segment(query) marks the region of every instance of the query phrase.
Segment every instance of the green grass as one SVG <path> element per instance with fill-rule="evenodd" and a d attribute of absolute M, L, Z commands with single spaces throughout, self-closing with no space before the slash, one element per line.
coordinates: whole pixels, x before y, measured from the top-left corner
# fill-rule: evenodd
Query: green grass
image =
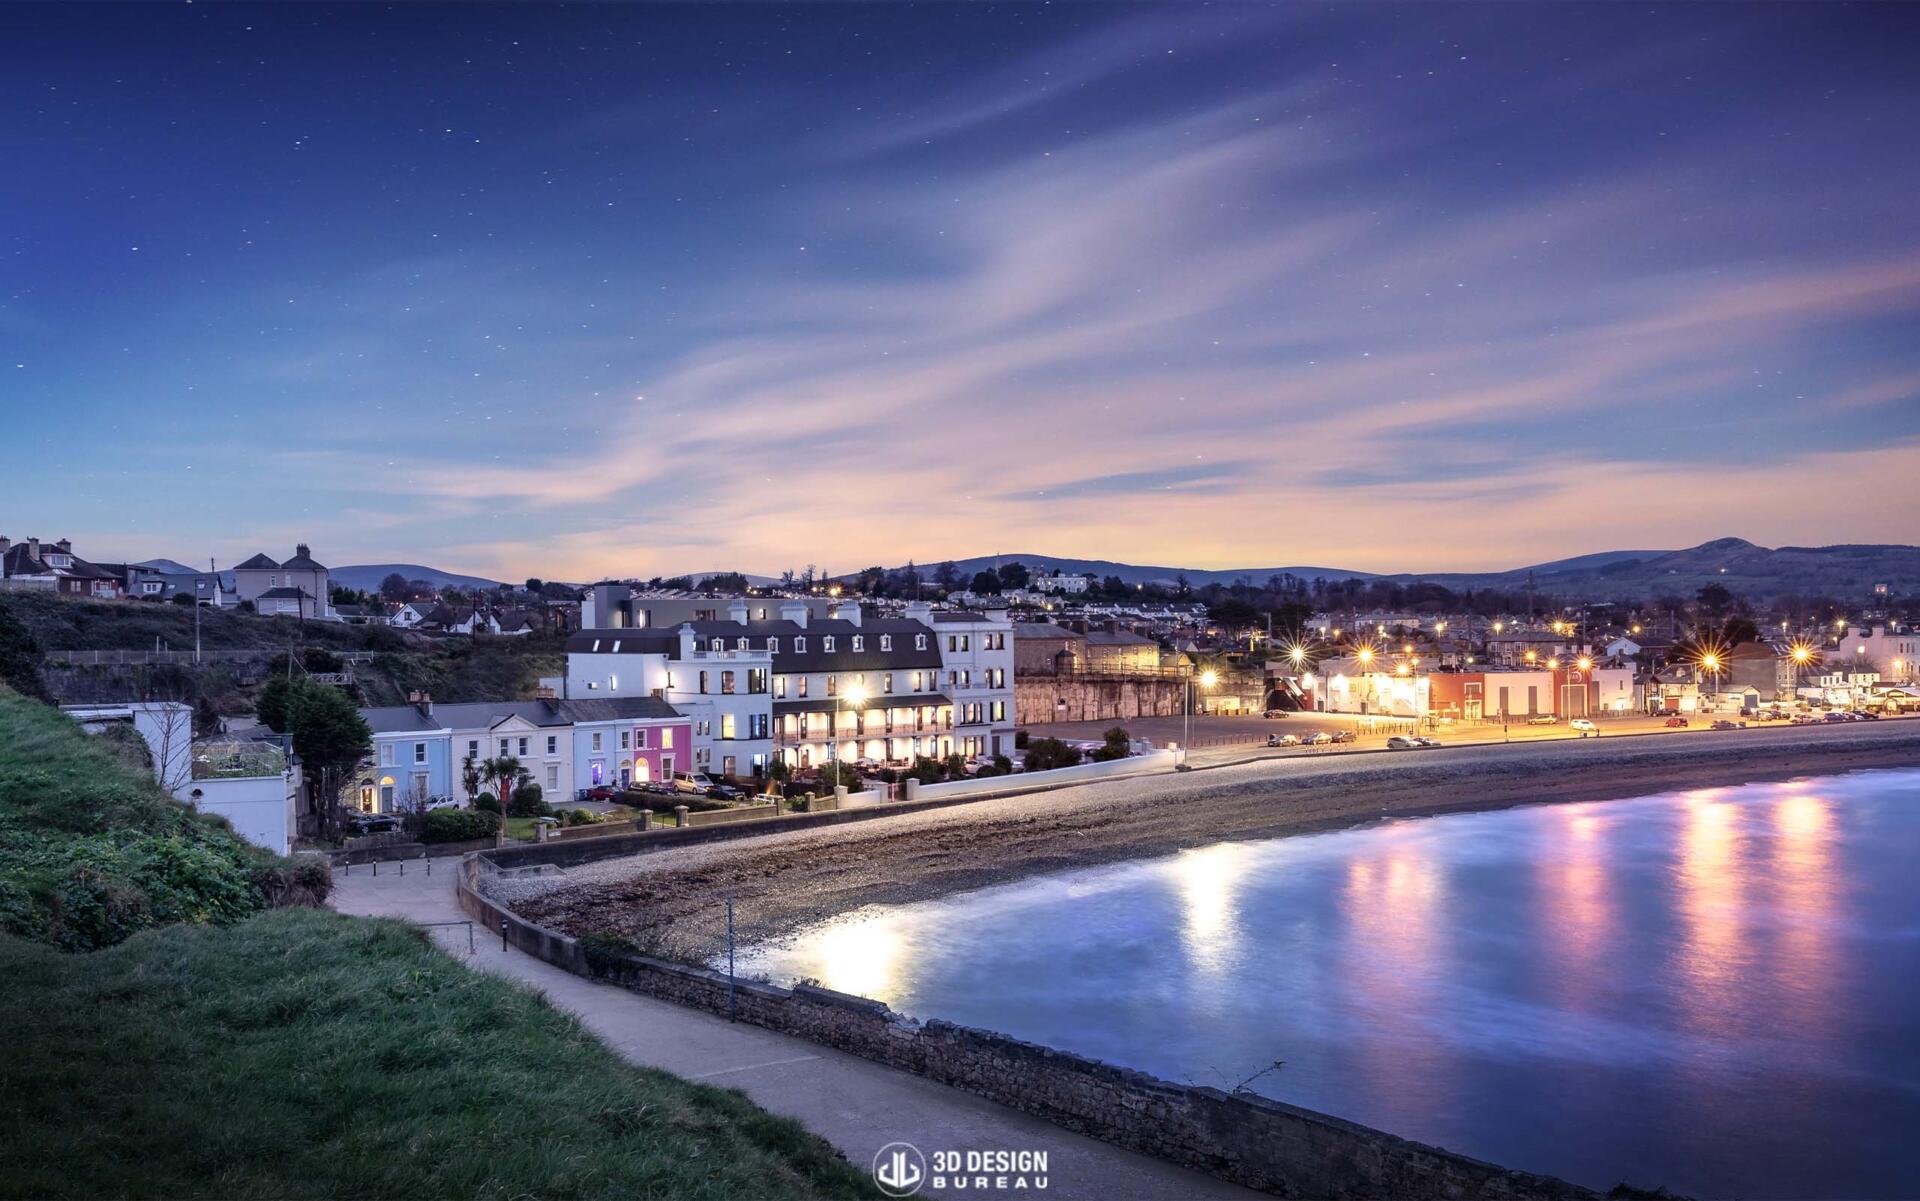
<path fill-rule="evenodd" d="M 625 1064 L 572 1018 L 502 980 L 469 971 L 400 922 L 355 919 L 315 910 L 279 910 L 227 928 L 180 926 L 141 933 L 117 947 L 80 956 L 0 936 L 0 1021 L 10 1033 L 0 1072 L 0 1197 L 753 1199 L 876 1196 L 866 1178 L 792 1121 L 771 1117 L 740 1095 Z"/>
<path fill-rule="evenodd" d="M 117 942 L 142 929 L 179 922 L 235 923 L 272 904 L 323 898 L 329 885 L 325 870 L 317 865 L 296 865 L 246 844 L 220 819 L 199 815 L 162 793 L 146 765 L 146 753 L 118 732 L 91 738 L 58 710 L 0 687 L 0 930 L 73 950 L 89 950 Z"/>

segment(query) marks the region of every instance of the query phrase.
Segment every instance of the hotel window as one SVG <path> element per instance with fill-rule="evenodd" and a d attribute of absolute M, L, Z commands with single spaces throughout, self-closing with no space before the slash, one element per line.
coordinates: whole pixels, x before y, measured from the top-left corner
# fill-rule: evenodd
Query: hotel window
<path fill-rule="evenodd" d="M 747 637 L 742 636 L 737 639 L 736 644 L 738 650 L 743 652 L 749 650 L 749 641 Z"/>
<path fill-rule="evenodd" d="M 993 701 L 991 707 L 991 712 L 992 720 L 996 722 L 1005 720 L 1005 702 L 1001 701 Z"/>
<path fill-rule="evenodd" d="M 829 635 L 823 637 L 823 650 L 828 653 L 834 652 L 835 647 L 835 640 L 833 636 Z"/>
<path fill-rule="evenodd" d="M 769 714 L 751 714 L 749 718 L 749 738 L 756 739 L 766 739 L 769 735 Z"/>
<path fill-rule="evenodd" d="M 787 695 L 787 677 L 784 675 L 774 676 L 774 695 L 775 699 L 784 699 Z"/>
<path fill-rule="evenodd" d="M 837 695 L 838 688 L 837 683 L 837 676 L 829 673 L 825 678 L 825 694 L 830 697 Z"/>
<path fill-rule="evenodd" d="M 728 713 L 721 715 L 721 728 L 720 739 L 725 740 L 733 740 L 736 736 L 736 718 L 734 714 Z"/>
<path fill-rule="evenodd" d="M 858 652 L 863 650 L 863 638 L 860 634 L 852 636 L 852 650 Z"/>
<path fill-rule="evenodd" d="M 732 694 L 735 690 L 735 672 L 731 670 L 723 670 L 720 679 L 721 690 L 722 694 Z"/>
<path fill-rule="evenodd" d="M 890 635 L 882 634 L 880 641 L 880 649 L 883 651 L 892 651 L 892 640 Z"/>
<path fill-rule="evenodd" d="M 793 648 L 795 653 L 804 653 L 806 650 L 806 640 L 804 636 L 795 635 L 794 640 L 794 646 Z"/>
<path fill-rule="evenodd" d="M 750 668 L 748 672 L 748 692 L 755 694 L 764 694 L 767 690 L 767 686 L 769 671 L 765 668 Z"/>
<path fill-rule="evenodd" d="M 918 633 L 915 637 L 915 649 L 920 650 L 925 650 L 927 646 L 927 635 Z"/>
<path fill-rule="evenodd" d="M 703 670 L 698 673 L 698 692 L 705 695 L 708 691 L 708 679 L 709 673 Z"/>
<path fill-rule="evenodd" d="M 796 697 L 801 698 L 805 698 L 808 694 L 809 677 L 805 675 L 801 675 L 797 677 Z"/>
<path fill-rule="evenodd" d="M 779 647 L 779 639 L 771 636 L 767 638 L 766 648 L 770 655 L 778 653 Z"/>
<path fill-rule="evenodd" d="M 892 673 L 884 673 L 882 679 L 882 692 L 888 694 L 893 693 L 893 677 Z"/>

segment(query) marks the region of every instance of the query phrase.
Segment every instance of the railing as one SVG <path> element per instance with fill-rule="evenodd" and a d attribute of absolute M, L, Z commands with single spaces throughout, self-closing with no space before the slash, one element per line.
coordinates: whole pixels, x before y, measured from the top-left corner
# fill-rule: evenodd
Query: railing
<path fill-rule="evenodd" d="M 287 655 L 287 647 L 205 649 L 198 652 L 187 650 L 76 650 L 56 649 L 45 652 L 48 662 L 72 666 L 99 666 L 161 664 L 187 664 L 206 661 L 227 661 L 265 659 Z M 327 652 L 344 663 L 370 663 L 373 659 L 373 652 L 359 651 Z"/>

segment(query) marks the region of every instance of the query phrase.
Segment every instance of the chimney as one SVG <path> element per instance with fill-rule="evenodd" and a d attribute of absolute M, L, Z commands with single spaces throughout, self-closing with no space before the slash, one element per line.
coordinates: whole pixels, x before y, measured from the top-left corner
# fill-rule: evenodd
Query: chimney
<path fill-rule="evenodd" d="M 310 552 L 308 544 L 302 543 L 296 545 L 296 557 L 303 558 L 310 557 Z"/>
<path fill-rule="evenodd" d="M 692 659 L 698 644 L 696 632 L 690 623 L 683 623 L 676 631 L 678 638 L 678 653 L 676 657 L 684 662 Z"/>
<path fill-rule="evenodd" d="M 12 546 L 9 538 L 5 536 L 0 536 L 0 556 L 4 556 Z"/>
<path fill-rule="evenodd" d="M 904 615 L 907 619 L 925 624 L 931 624 L 932 605 L 928 602 L 922 601 L 911 601 L 905 608 Z"/>
<path fill-rule="evenodd" d="M 67 554 L 71 554 L 71 544 L 70 540 L 64 538 L 53 544 L 60 553 Z"/>
<path fill-rule="evenodd" d="M 835 619 L 847 621 L 857 627 L 861 624 L 861 608 L 858 601 L 848 600 L 839 602 L 832 607 L 831 614 Z"/>
<path fill-rule="evenodd" d="M 28 540 L 28 547 L 29 557 L 37 562 L 40 558 L 40 543 L 38 537 L 30 537 Z"/>
<path fill-rule="evenodd" d="M 544 700 L 552 700 L 557 699 L 556 692 L 552 686 L 543 684 L 535 689 L 535 699 Z"/>
<path fill-rule="evenodd" d="M 407 701 L 418 709 L 423 716 L 432 716 L 432 700 L 429 692 L 416 690 L 408 693 Z"/>
<path fill-rule="evenodd" d="M 745 625 L 748 620 L 748 606 L 745 598 L 735 598 L 729 604 L 727 610 L 729 620 L 736 623 Z"/>
<path fill-rule="evenodd" d="M 782 602 L 779 611 L 780 620 L 791 621 L 803 629 L 807 627 L 810 614 L 809 606 L 803 601 L 793 600 Z"/>

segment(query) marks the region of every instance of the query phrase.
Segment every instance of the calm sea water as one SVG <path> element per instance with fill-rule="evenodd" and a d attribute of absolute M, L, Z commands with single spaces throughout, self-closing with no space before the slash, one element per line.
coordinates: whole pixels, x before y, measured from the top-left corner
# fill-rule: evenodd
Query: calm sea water
<path fill-rule="evenodd" d="M 1708 1197 L 1918 1197 L 1920 1185 L 1920 772 L 1873 772 L 1784 783 L 1445 817 L 1293 839 L 1223 844 L 1167 858 L 1044 877 L 924 904 L 864 910 L 744 957 L 742 968 L 882 998 L 904 1013 L 977 1025 L 1181 1080 L 1228 1087 L 1280 1059 L 1285 1066 L 1253 1082 L 1258 1092 L 1468 1154 L 1602 1188 L 1623 1180 Z"/>

